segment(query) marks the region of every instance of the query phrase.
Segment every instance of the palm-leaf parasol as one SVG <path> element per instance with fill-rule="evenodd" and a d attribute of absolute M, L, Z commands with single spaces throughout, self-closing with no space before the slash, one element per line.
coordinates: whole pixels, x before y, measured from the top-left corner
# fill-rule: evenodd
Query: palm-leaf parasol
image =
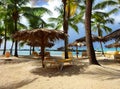
<path fill-rule="evenodd" d="M 14 34 L 13 33 L 13 38 L 19 41 L 22 40 L 22 41 L 35 42 L 39 42 L 39 46 L 41 47 L 42 63 L 43 68 L 44 66 L 44 62 L 43 64 L 44 60 L 44 51 L 46 44 L 50 43 L 48 42 L 53 42 L 60 39 L 64 39 L 67 35 L 62 32 L 63 31 L 55 30 L 46 29 L 40 28 L 42 29 L 37 29 L 29 30 L 19 31 Z"/>
<path fill-rule="evenodd" d="M 37 42 L 27 42 L 27 45 L 38 47 L 39 47 L 41 43 Z M 54 46 L 54 43 L 50 43 L 50 42 L 46 44 L 45 43 L 45 47 L 47 47 L 52 48 L 50 47 Z"/>
<path fill-rule="evenodd" d="M 111 43 L 113 44 L 105 45 L 105 47 L 109 48 L 113 48 L 116 47 L 114 48 L 120 47 L 120 43 Z"/>
<path fill-rule="evenodd" d="M 75 41 L 75 42 L 68 44 L 68 48 L 69 47 L 75 46 L 76 48 L 76 56 L 78 59 L 78 53 L 79 55 L 78 48 L 80 46 L 85 46 L 86 45 L 85 42 L 79 42 Z"/>
<path fill-rule="evenodd" d="M 104 40 L 100 38 L 102 37 L 93 36 L 92 39 L 93 42 L 99 41 L 103 41 Z M 82 37 L 78 39 L 76 39 L 76 42 L 86 42 L 86 37 L 84 37 L 86 36 Z"/>
<path fill-rule="evenodd" d="M 116 30 L 111 33 L 107 35 L 102 38 L 103 40 L 108 41 L 113 39 L 118 40 L 120 39 L 120 29 L 118 29 Z"/>

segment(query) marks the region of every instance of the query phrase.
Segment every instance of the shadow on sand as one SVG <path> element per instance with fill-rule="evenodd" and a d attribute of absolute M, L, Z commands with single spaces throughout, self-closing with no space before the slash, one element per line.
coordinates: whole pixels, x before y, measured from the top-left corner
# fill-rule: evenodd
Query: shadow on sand
<path fill-rule="evenodd" d="M 31 73 L 35 74 L 36 75 L 47 77 L 51 77 L 60 76 L 68 76 L 77 75 L 83 73 L 88 66 L 89 65 L 65 65 L 62 71 L 60 71 L 57 67 L 51 68 L 41 68 L 43 67 L 36 68 L 32 70 L 31 69 Z"/>
<path fill-rule="evenodd" d="M 0 89 L 16 89 L 26 85 L 35 81 L 37 78 L 35 78 L 31 80 L 24 80 L 17 83 L 12 84 L 8 84 L 5 86 L 0 86 Z"/>

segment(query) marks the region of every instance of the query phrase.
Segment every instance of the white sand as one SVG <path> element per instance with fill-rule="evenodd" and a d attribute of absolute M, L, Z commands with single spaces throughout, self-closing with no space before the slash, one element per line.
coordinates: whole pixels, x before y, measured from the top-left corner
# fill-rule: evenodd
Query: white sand
<path fill-rule="evenodd" d="M 0 89 L 120 89 L 120 63 L 117 63 L 110 59 L 111 60 L 103 60 L 103 58 L 99 60 L 102 65 L 103 66 L 97 66 L 95 65 L 87 66 L 88 59 L 80 60 L 79 60 L 77 64 L 73 66 L 65 66 L 63 69 L 63 71 L 60 71 L 56 68 L 41 68 L 41 65 L 39 61 L 37 60 L 33 61 L 16 63 L 12 64 L 13 63 L 1 64 L 0 67 Z M 19 58 L 15 60 L 25 60 L 20 58 Z M 27 58 L 30 60 L 33 60 L 31 59 Z M 27 59 L 26 57 L 25 59 Z"/>

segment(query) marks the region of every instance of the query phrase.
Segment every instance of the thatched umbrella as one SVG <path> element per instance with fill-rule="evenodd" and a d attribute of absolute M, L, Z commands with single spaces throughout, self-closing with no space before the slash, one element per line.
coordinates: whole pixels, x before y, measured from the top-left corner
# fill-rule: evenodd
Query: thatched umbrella
<path fill-rule="evenodd" d="M 93 34 L 92 39 L 93 43 L 94 42 L 98 41 L 96 42 L 100 42 L 101 49 L 102 51 L 103 56 L 104 54 L 104 52 L 103 47 L 101 42 L 105 42 L 104 38 L 103 40 L 102 37 L 94 36 Z M 86 37 L 84 37 L 86 36 L 82 37 L 76 40 L 78 42 L 86 42 Z"/>
<path fill-rule="evenodd" d="M 118 41 L 117 43 L 113 43 L 108 45 L 105 45 L 105 47 L 110 48 L 114 48 L 115 47 L 117 51 L 117 47 L 120 47 L 120 43 Z"/>
<path fill-rule="evenodd" d="M 54 42 L 56 40 L 63 39 L 68 35 L 65 34 L 61 31 L 55 30 L 45 29 L 41 28 L 41 29 L 28 30 L 16 32 L 13 36 L 14 39 L 19 40 L 28 41 L 32 42 L 36 42 L 37 41 L 38 42 L 39 40 L 39 45 L 41 48 L 41 52 L 42 58 L 41 56 L 42 60 L 42 65 L 44 68 L 44 62 L 43 64 L 44 60 L 44 51 L 46 44 L 48 44 L 50 42 Z"/>
<path fill-rule="evenodd" d="M 37 42 L 27 42 L 27 45 L 35 47 L 40 47 L 40 45 L 39 41 Z M 52 48 L 50 47 L 54 46 L 54 43 L 50 43 L 50 42 L 46 44 L 45 43 L 45 47 L 47 47 Z M 31 55 L 31 50 L 30 53 Z"/>
<path fill-rule="evenodd" d="M 109 34 L 103 37 L 102 40 L 108 41 L 113 39 L 117 40 L 120 39 L 120 29 L 118 29 Z"/>
<path fill-rule="evenodd" d="M 78 53 L 79 55 L 78 48 L 79 47 L 87 45 L 84 43 L 86 42 L 76 42 L 76 41 L 67 45 L 70 47 L 71 47 L 75 46 L 76 48 L 76 56 L 78 59 Z"/>
<path fill-rule="evenodd" d="M 79 42 L 75 41 L 75 42 L 68 44 L 69 47 L 74 46 L 85 46 L 85 42 Z"/>
<path fill-rule="evenodd" d="M 62 47 L 57 48 L 58 51 L 62 51 L 66 48 L 62 46 Z"/>
<path fill-rule="evenodd" d="M 92 39 L 93 42 L 99 41 L 103 41 L 104 40 L 100 38 L 102 37 L 93 36 Z M 76 42 L 86 42 L 86 37 L 84 37 L 86 36 L 82 37 L 78 39 L 76 39 Z"/>
<path fill-rule="evenodd" d="M 39 42 L 27 42 L 27 45 L 38 47 L 40 47 L 40 46 Z M 45 47 L 47 47 L 52 48 L 50 47 L 54 46 L 54 43 L 50 43 L 50 42 L 46 44 L 45 43 Z"/>

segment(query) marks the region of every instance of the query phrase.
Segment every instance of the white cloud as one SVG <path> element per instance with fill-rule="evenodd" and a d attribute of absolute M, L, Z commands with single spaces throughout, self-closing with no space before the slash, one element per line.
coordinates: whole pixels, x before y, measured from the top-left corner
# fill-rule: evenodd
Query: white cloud
<path fill-rule="evenodd" d="M 26 25 L 28 27 L 29 24 L 27 19 L 23 16 L 20 18 L 20 21 L 21 23 Z"/>
<path fill-rule="evenodd" d="M 52 17 L 57 17 L 58 15 L 58 11 L 57 13 L 54 9 L 56 8 L 54 7 L 58 7 L 62 4 L 61 0 L 49 0 L 47 5 L 43 5 L 43 7 L 45 7 L 49 9 L 51 12 L 52 10 L 53 15 L 52 13 L 52 16 L 45 14 L 47 15 L 44 15 L 43 19 L 47 20 L 47 18 Z"/>
<path fill-rule="evenodd" d="M 120 23 L 120 14 L 114 14 L 110 16 L 115 19 L 115 24 L 118 23 L 116 24 Z"/>

